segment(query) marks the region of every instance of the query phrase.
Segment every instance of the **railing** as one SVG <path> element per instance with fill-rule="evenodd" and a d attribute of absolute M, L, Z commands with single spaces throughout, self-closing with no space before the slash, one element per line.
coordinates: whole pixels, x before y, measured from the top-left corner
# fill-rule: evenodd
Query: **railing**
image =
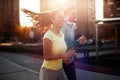
<path fill-rule="evenodd" d="M 96 58 L 100 57 L 99 56 L 98 45 L 98 29 L 99 25 L 108 25 L 108 23 L 112 25 L 115 25 L 120 24 L 120 18 L 105 18 L 103 19 L 95 20 L 95 24 L 96 32 Z M 115 37 L 116 37 L 115 41 L 116 47 L 116 52 L 117 50 L 117 43 L 118 45 L 117 41 L 118 43 L 117 35 L 118 37 L 117 32 L 117 26 L 115 26 Z M 102 23 L 101 24 L 101 22 L 102 22 Z"/>

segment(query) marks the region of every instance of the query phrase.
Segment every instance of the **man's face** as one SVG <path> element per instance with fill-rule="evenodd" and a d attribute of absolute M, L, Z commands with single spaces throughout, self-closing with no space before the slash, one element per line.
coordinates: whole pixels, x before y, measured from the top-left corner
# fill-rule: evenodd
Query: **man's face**
<path fill-rule="evenodd" d="M 74 8 L 74 10 L 70 10 L 70 12 L 68 14 L 68 18 L 70 22 L 76 22 L 77 20 L 77 12 Z"/>

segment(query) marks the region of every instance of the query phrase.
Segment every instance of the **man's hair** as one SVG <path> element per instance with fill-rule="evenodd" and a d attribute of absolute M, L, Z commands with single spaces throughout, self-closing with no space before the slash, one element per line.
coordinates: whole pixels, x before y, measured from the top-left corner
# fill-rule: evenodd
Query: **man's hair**
<path fill-rule="evenodd" d="M 71 10 L 76 10 L 76 7 L 74 6 L 69 6 L 65 8 L 64 13 L 65 17 Z"/>

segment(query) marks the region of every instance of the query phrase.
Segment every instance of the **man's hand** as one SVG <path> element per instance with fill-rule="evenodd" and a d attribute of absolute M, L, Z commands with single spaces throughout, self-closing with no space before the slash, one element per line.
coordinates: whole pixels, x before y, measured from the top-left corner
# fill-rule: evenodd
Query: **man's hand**
<path fill-rule="evenodd" d="M 80 44 L 85 44 L 87 42 L 87 38 L 85 36 L 81 36 L 77 41 L 79 41 Z"/>

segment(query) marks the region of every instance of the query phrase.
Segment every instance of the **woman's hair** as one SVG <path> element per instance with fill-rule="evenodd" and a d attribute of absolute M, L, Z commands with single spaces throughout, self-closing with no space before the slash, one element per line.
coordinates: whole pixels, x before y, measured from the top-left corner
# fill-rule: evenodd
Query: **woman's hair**
<path fill-rule="evenodd" d="M 51 19 L 50 12 L 42 12 L 41 14 L 40 12 L 39 19 L 39 26 L 41 27 L 50 26 L 52 24 Z"/>
<path fill-rule="evenodd" d="M 39 15 L 39 16 L 36 17 L 38 18 L 37 21 L 36 26 L 33 28 L 41 34 L 45 34 L 44 33 L 51 28 L 53 27 L 50 25 L 54 24 L 52 23 L 52 19 L 54 19 L 56 15 L 57 14 L 61 12 L 60 10 L 54 10 L 52 11 L 41 12 Z"/>
<path fill-rule="evenodd" d="M 40 27 L 50 26 L 52 23 L 52 19 L 54 19 L 56 15 L 57 14 L 61 12 L 60 10 L 52 10 L 54 11 L 41 12 L 39 16 L 39 23 Z"/>

